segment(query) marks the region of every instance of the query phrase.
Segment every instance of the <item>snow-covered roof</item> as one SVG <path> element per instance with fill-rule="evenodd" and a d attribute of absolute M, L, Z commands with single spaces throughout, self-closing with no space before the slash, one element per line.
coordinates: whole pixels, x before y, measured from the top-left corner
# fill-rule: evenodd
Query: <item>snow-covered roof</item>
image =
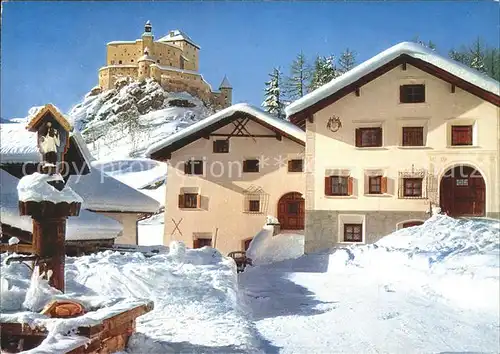
<path fill-rule="evenodd" d="M 126 44 L 134 44 L 137 42 L 135 41 L 110 41 L 112 42 L 108 42 L 107 45 Z"/>
<path fill-rule="evenodd" d="M 157 201 L 117 180 L 103 172 L 98 167 L 93 167 L 90 174 L 84 175 L 73 175 L 69 177 L 67 184 L 70 187 L 79 195 L 84 199 L 83 207 L 92 210 L 97 211 L 139 213 L 153 213 L 159 211 L 160 205 Z"/>
<path fill-rule="evenodd" d="M 220 85 L 219 84 L 219 89 L 226 88 L 232 88 L 232 87 L 228 79 L 227 80 L 227 76 L 225 75 Z"/>
<path fill-rule="evenodd" d="M 160 206 L 155 200 L 113 178 L 106 175 L 96 168 L 91 170 L 89 174 L 82 176 L 71 176 L 67 184 L 84 199 L 83 207 L 89 209 L 100 211 L 135 212 L 156 212 Z M 0 163 L 14 163 L 41 162 L 41 158 L 36 141 L 36 134 L 26 130 L 23 123 L 0 124 Z M 69 134 L 90 168 L 93 159 L 80 133 L 75 129 Z M 104 176 L 101 181 L 101 174 Z"/>
<path fill-rule="evenodd" d="M 82 209 L 78 217 L 72 217 L 68 218 L 66 233 L 66 239 L 71 240 L 100 239 L 116 238 L 122 230 L 122 225 L 118 222 L 110 218 Z M 20 216 L 18 206 L 18 197 L 17 186 L 20 180 L 0 168 L 0 222 L 26 231 L 32 232 L 32 220 L 30 216 Z"/>
<path fill-rule="evenodd" d="M 303 110 L 325 98 L 335 93 L 343 88 L 391 61 L 402 55 L 407 55 L 426 62 L 450 73 L 488 92 L 498 95 L 500 94 L 499 82 L 471 68 L 449 58 L 444 57 L 438 54 L 433 50 L 419 44 L 411 42 L 402 42 L 380 53 L 368 60 L 355 67 L 346 73 L 306 95 L 289 105 L 285 109 L 287 116 L 293 115 Z"/>
<path fill-rule="evenodd" d="M 146 152 L 146 156 L 150 157 L 153 154 L 158 151 L 168 147 L 174 143 L 212 125 L 227 117 L 239 112 L 248 114 L 254 117 L 256 120 L 273 127 L 282 133 L 298 141 L 305 143 L 305 132 L 290 122 L 274 117 L 267 113 L 257 108 L 245 103 L 240 103 L 231 106 L 195 123 L 188 127 L 182 130 L 151 146 Z"/>
<path fill-rule="evenodd" d="M 200 46 L 195 43 L 187 34 L 182 31 L 178 30 L 172 30 L 165 36 L 159 39 L 158 41 L 162 42 L 177 41 L 185 41 L 191 44 L 200 50 Z"/>

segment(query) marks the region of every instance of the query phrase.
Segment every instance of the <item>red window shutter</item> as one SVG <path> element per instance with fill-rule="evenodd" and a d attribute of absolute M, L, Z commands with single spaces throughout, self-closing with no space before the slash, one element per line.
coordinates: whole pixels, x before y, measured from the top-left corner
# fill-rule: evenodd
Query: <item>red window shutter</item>
<path fill-rule="evenodd" d="M 290 172 L 294 171 L 293 168 L 292 160 L 288 160 L 288 171 Z"/>
<path fill-rule="evenodd" d="M 362 145 L 362 136 L 361 131 L 360 129 L 356 129 L 355 132 L 356 136 L 355 137 L 356 142 L 355 143 L 356 147 L 361 147 Z"/>
<path fill-rule="evenodd" d="M 348 177 L 348 195 L 353 195 L 353 177 Z"/>
<path fill-rule="evenodd" d="M 180 208 L 184 208 L 184 195 L 182 194 L 179 195 L 178 203 L 178 207 Z"/>
<path fill-rule="evenodd" d="M 381 193 L 387 193 L 387 177 L 381 177 Z"/>
<path fill-rule="evenodd" d="M 332 195 L 332 187 L 331 176 L 327 176 L 326 178 L 325 176 L 325 195 Z"/>
<path fill-rule="evenodd" d="M 199 194 L 195 197 L 197 198 L 196 200 L 196 204 L 197 208 L 201 208 L 201 195 Z"/>
<path fill-rule="evenodd" d="M 201 248 L 200 244 L 200 240 L 198 239 L 194 239 L 193 242 L 193 247 L 194 249 Z"/>

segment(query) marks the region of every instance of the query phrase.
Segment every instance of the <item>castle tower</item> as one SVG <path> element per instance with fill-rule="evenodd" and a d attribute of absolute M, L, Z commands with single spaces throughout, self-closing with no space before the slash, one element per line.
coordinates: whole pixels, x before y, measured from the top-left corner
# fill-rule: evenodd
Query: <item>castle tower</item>
<path fill-rule="evenodd" d="M 221 93 L 221 102 L 223 106 L 224 107 L 228 107 L 232 105 L 232 87 L 229 81 L 225 75 L 219 87 L 219 89 Z"/>
<path fill-rule="evenodd" d="M 154 46 L 153 41 L 154 37 L 152 31 L 152 26 L 149 20 L 148 20 L 145 25 L 144 33 L 142 35 L 142 50 L 144 53 L 147 48 L 150 54 L 154 52 L 153 47 Z"/>
<path fill-rule="evenodd" d="M 150 77 L 150 65 L 154 63 L 155 62 L 153 58 L 149 56 L 149 48 L 146 47 L 144 51 L 144 55 L 142 56 L 138 59 L 138 78 L 139 80 L 143 80 L 146 78 Z"/>

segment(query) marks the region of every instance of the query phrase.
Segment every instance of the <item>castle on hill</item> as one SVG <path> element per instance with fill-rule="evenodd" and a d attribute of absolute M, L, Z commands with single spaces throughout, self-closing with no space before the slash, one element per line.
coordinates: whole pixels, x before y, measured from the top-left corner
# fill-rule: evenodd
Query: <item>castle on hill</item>
<path fill-rule="evenodd" d="M 170 31 L 167 35 L 155 41 L 153 36 L 151 24 L 148 20 L 141 38 L 134 41 L 115 41 L 107 43 L 107 51 L 106 66 L 99 69 L 99 86 L 101 90 L 113 89 L 120 78 L 128 77 L 139 80 L 151 78 L 160 83 L 165 90 L 173 92 L 187 92 L 198 97 L 206 103 L 218 108 L 229 107 L 232 103 L 232 88 L 226 76 L 222 81 L 219 87 L 219 91 L 212 91 L 211 87 L 199 72 L 199 53 L 200 47 L 188 36 L 183 32 L 179 30 Z"/>

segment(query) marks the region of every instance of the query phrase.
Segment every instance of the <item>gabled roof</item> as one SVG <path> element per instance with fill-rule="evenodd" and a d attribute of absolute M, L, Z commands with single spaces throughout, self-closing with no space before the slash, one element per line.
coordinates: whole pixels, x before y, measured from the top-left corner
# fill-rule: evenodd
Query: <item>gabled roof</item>
<path fill-rule="evenodd" d="M 228 79 L 227 80 L 227 76 L 225 75 L 219 87 L 219 89 L 228 88 L 232 88 L 232 87 Z"/>
<path fill-rule="evenodd" d="M 253 106 L 243 103 L 239 103 L 218 112 L 211 116 L 207 117 L 153 145 L 146 151 L 146 155 L 154 159 L 166 156 L 188 144 L 195 141 L 243 116 L 247 117 L 271 130 L 292 140 L 302 145 L 305 145 L 305 132 L 291 123 L 275 117 Z"/>
<path fill-rule="evenodd" d="M 120 223 L 108 217 L 85 210 L 81 210 L 79 217 L 72 217 L 68 218 L 66 237 L 67 240 L 108 239 L 117 237 L 123 228 Z M 20 180 L 0 168 L 0 223 L 8 225 L 25 231 L 32 232 L 32 220 L 30 216 L 19 216 L 17 184 Z"/>
<path fill-rule="evenodd" d="M 184 32 L 177 29 L 178 30 L 173 30 L 168 32 L 170 33 L 163 37 L 158 40 L 160 42 L 181 41 L 185 41 L 189 43 L 199 49 L 201 49 L 199 45 L 198 45 L 185 33 Z"/>
<path fill-rule="evenodd" d="M 449 82 L 481 98 L 498 106 L 500 105 L 500 91 L 499 82 L 471 68 L 449 58 L 441 56 L 434 51 L 419 44 L 410 42 L 402 42 L 384 51 L 355 67 L 346 73 L 306 95 L 289 105 L 285 110 L 288 117 L 295 123 L 302 121 L 309 116 L 322 109 L 397 66 L 404 63 L 408 63 L 445 81 Z"/>
<path fill-rule="evenodd" d="M 36 131 L 41 122 L 42 118 L 46 116 L 47 114 L 51 114 L 54 118 L 65 130 L 69 132 L 73 130 L 73 128 L 69 122 L 59 110 L 55 106 L 51 104 L 47 104 L 40 109 L 38 109 L 34 116 L 29 119 L 26 129 L 30 131 Z"/>

